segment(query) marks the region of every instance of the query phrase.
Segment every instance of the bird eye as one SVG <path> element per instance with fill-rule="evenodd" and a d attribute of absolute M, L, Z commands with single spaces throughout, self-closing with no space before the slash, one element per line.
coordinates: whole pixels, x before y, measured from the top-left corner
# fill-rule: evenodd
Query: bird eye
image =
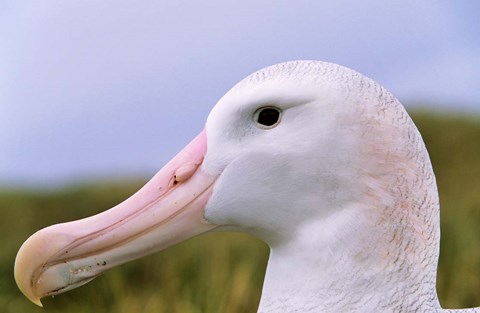
<path fill-rule="evenodd" d="M 278 125 L 280 121 L 281 113 L 280 109 L 279 109 L 275 107 L 264 107 L 257 109 L 254 114 L 254 120 L 260 128 L 272 128 Z"/>

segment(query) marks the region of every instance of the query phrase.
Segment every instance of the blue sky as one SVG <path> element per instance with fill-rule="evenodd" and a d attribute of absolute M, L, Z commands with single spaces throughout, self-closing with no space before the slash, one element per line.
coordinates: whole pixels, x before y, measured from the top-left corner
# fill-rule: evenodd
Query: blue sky
<path fill-rule="evenodd" d="M 123 0 L 45 1 L 8 0 L 0 3 L 0 183 L 4 185 L 26 185 L 43 186 L 81 180 L 140 175 L 150 176 L 202 129 L 209 111 L 223 94 L 246 75 L 268 65 L 295 59 L 315 59 L 334 62 L 350 67 L 378 81 L 391 91 L 404 103 L 426 103 L 435 109 L 448 109 L 480 113 L 480 29 L 480 1 L 254 1 L 127 1 Z"/>

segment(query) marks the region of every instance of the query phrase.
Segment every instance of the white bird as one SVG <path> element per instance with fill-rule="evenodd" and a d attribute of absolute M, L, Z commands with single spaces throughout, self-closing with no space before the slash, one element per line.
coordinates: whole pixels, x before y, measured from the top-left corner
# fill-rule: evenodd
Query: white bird
<path fill-rule="evenodd" d="M 19 250 L 15 265 L 15 277 L 20 290 L 38 306 L 42 297 L 58 294 L 86 283 L 109 268 L 160 250 L 201 233 L 214 230 L 231 230 L 247 232 L 264 240 L 271 248 L 259 312 L 448 312 L 441 308 L 436 291 L 436 274 L 439 251 L 439 203 L 435 178 L 426 148 L 419 132 L 399 101 L 379 84 L 350 69 L 334 64 L 316 61 L 294 61 L 265 68 L 247 77 L 229 91 L 213 108 L 203 131 L 134 195 L 114 208 L 89 218 L 48 227 L 32 235 Z M 480 312 L 479 308 L 454 312 Z"/>

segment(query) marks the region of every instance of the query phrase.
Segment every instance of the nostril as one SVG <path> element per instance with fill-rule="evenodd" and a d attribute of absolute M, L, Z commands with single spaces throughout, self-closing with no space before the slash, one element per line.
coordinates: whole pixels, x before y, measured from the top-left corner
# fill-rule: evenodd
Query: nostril
<path fill-rule="evenodd" d="M 180 167 L 175 171 L 173 185 L 177 184 L 178 182 L 182 182 L 188 180 L 193 174 L 196 170 L 198 168 L 199 164 L 195 164 L 189 163 L 191 164 L 186 164 Z"/>

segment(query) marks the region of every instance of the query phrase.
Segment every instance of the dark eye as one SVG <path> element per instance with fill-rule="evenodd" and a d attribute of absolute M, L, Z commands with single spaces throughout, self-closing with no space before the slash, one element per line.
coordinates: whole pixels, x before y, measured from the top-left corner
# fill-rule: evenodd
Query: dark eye
<path fill-rule="evenodd" d="M 263 107 L 254 112 L 254 119 L 257 124 L 262 128 L 272 128 L 276 126 L 280 121 L 281 113 L 280 109 L 279 109 L 275 107 Z"/>

